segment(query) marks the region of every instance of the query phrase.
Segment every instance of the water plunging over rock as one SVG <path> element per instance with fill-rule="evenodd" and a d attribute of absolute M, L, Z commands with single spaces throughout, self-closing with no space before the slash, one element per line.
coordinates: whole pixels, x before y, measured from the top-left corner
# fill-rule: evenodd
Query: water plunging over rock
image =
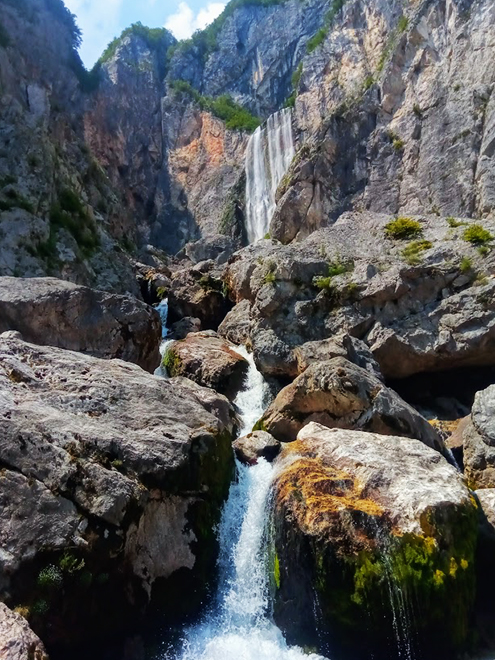
<path fill-rule="evenodd" d="M 247 147 L 245 164 L 246 178 L 246 228 L 249 244 L 264 237 L 268 231 L 271 219 L 275 210 L 275 193 L 294 156 L 295 151 L 292 130 L 292 113 L 290 109 L 284 109 L 269 116 L 265 128 L 258 127 L 251 137 Z"/>
<path fill-rule="evenodd" d="M 326 660 L 320 655 L 303 653 L 301 649 L 288 646 L 281 632 L 269 618 L 271 579 L 267 570 L 267 518 L 274 468 L 261 457 L 257 464 L 251 468 L 237 463 L 238 479 L 231 487 L 219 528 L 220 553 L 219 558 L 219 587 L 215 602 L 200 624 L 186 631 L 181 652 L 173 657 L 183 660 L 230 660 L 241 657 L 245 660 Z M 245 389 L 236 399 L 243 423 L 243 431 L 250 430 L 266 403 L 268 388 L 263 378 L 256 368 L 251 356 L 243 346 L 237 351 L 250 362 L 250 366 Z"/>

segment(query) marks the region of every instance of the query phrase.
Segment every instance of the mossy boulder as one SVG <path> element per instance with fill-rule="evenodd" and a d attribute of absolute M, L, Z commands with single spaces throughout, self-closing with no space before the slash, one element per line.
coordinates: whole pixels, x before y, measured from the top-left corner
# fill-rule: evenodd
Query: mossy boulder
<path fill-rule="evenodd" d="M 300 432 L 296 441 L 286 446 L 278 459 L 279 468 L 275 486 L 271 557 L 275 598 L 274 617 L 292 643 L 316 645 L 320 652 L 333 658 L 396 658 L 400 655 L 425 658 L 454 657 L 468 642 L 475 589 L 474 559 L 477 539 L 477 507 L 460 474 L 438 453 L 416 440 L 361 432 L 327 428 L 311 422 Z"/>
<path fill-rule="evenodd" d="M 4 409 L 0 419 L 0 540 L 0 600 L 26 614 L 33 629 L 45 643 L 50 654 L 66 657 L 76 645 L 91 656 L 91 645 L 104 645 L 110 638 L 123 641 L 126 634 L 133 634 L 157 601 L 169 624 L 179 614 L 192 614 L 205 597 L 207 584 L 214 579 L 218 546 L 215 532 L 234 471 L 233 434 L 237 419 L 228 399 L 187 379 L 165 379 L 152 376 L 136 365 L 117 360 L 104 360 L 63 349 L 27 344 L 11 332 L 0 336 L 0 397 Z"/>
<path fill-rule="evenodd" d="M 176 341 L 170 345 L 164 355 L 162 363 L 171 377 L 178 376 L 184 376 L 199 384 L 213 389 L 233 399 L 241 388 L 248 369 L 248 362 L 240 354 L 235 351 L 235 346 L 212 331 L 188 333 L 185 339 Z"/>

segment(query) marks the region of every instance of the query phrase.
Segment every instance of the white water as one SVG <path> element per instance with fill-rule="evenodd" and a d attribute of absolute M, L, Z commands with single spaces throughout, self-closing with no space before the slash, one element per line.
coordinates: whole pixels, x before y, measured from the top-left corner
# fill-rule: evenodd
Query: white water
<path fill-rule="evenodd" d="M 162 339 L 159 350 L 162 359 L 169 344 L 171 344 L 173 340 L 167 338 L 169 334 L 169 329 L 167 328 L 168 314 L 168 299 L 163 299 L 156 307 L 156 309 L 160 315 L 162 327 Z M 160 364 L 153 374 L 158 376 L 167 377 L 167 373 L 165 369 Z"/>
<path fill-rule="evenodd" d="M 247 146 L 245 162 L 246 180 L 246 232 L 250 244 L 264 237 L 268 231 L 271 219 L 275 210 L 275 193 L 294 156 L 295 151 L 292 130 L 292 112 L 289 107 L 273 114 L 269 117 L 265 128 L 258 127 L 251 137 Z"/>
<path fill-rule="evenodd" d="M 322 656 L 305 653 L 297 647 L 288 647 L 281 632 L 269 618 L 270 600 L 265 548 L 266 521 L 273 473 L 272 466 L 261 458 L 256 466 L 248 467 L 237 463 L 238 480 L 231 486 L 228 499 L 224 507 L 219 528 L 220 553 L 219 558 L 219 585 L 215 603 L 199 625 L 186 630 L 180 652 L 168 657 L 178 660 L 325 660 Z M 262 376 L 257 370 L 251 357 L 244 347 L 237 349 L 250 363 L 245 390 L 236 399 L 243 421 L 243 429 L 250 431 L 253 424 L 261 415 L 268 396 L 268 388 Z"/>
<path fill-rule="evenodd" d="M 248 352 L 245 346 L 236 347 L 236 351 L 249 362 L 249 368 L 244 388 L 238 394 L 234 402 L 239 411 L 242 422 L 242 426 L 239 435 L 241 437 L 251 432 L 254 425 L 262 416 L 269 403 L 270 392 L 267 384 L 261 373 L 257 370 L 252 353 Z"/>

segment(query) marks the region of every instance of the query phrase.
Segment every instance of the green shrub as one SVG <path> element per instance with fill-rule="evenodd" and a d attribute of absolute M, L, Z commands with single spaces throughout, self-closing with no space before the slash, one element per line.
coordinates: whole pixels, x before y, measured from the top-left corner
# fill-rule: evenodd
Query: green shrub
<path fill-rule="evenodd" d="M 451 228 L 456 228 L 467 224 L 466 222 L 458 221 L 453 217 L 451 216 L 446 218 L 447 223 L 448 223 Z"/>
<path fill-rule="evenodd" d="M 179 356 L 172 350 L 168 349 L 165 353 L 162 360 L 162 367 L 165 368 L 169 376 L 173 377 L 180 374 L 182 364 Z"/>
<path fill-rule="evenodd" d="M 406 16 L 402 15 L 399 20 L 397 25 L 397 29 L 399 33 L 401 33 L 405 32 L 409 24 L 409 20 Z"/>
<path fill-rule="evenodd" d="M 420 119 L 422 118 L 423 114 L 419 104 L 415 103 L 413 106 L 413 113 Z"/>
<path fill-rule="evenodd" d="M 171 89 L 180 94 L 186 95 L 193 99 L 203 110 L 208 111 L 225 122 L 226 127 L 230 130 L 244 130 L 252 133 L 261 123 L 260 119 L 251 114 L 248 110 L 235 102 L 227 95 L 223 95 L 216 98 L 207 97 L 203 96 L 186 81 L 182 80 L 176 80 L 169 83 Z"/>
<path fill-rule="evenodd" d="M 461 260 L 459 268 L 460 272 L 464 274 L 468 273 L 472 268 L 472 260 L 467 257 L 463 257 Z"/>
<path fill-rule="evenodd" d="M 85 565 L 85 559 L 78 559 L 75 555 L 70 552 L 65 552 L 59 561 L 59 566 L 62 571 L 66 573 L 72 574 L 77 572 L 83 569 Z"/>
<path fill-rule="evenodd" d="M 297 68 L 292 75 L 291 79 L 292 87 L 296 90 L 300 82 L 303 70 L 303 64 L 304 63 L 300 62 Z"/>
<path fill-rule="evenodd" d="M 37 599 L 39 600 L 35 601 L 31 609 L 31 612 L 36 615 L 42 616 L 46 614 L 49 610 L 50 609 L 49 604 L 45 599 Z"/>
<path fill-rule="evenodd" d="M 53 565 L 49 565 L 41 570 L 38 575 L 37 581 L 37 585 L 41 588 L 53 588 L 60 587 L 63 582 L 63 577 L 62 573 L 59 568 Z"/>
<path fill-rule="evenodd" d="M 366 76 L 363 83 L 363 89 L 366 90 L 370 89 L 373 85 L 375 81 L 373 75 L 370 74 Z"/>
<path fill-rule="evenodd" d="M 294 108 L 297 95 L 296 92 L 292 92 L 285 102 L 284 105 L 285 108 Z"/>
<path fill-rule="evenodd" d="M 352 271 L 355 265 L 350 261 L 346 262 L 340 261 L 340 259 L 335 259 L 337 260 L 329 262 L 328 269 L 328 273 L 329 277 L 332 277 Z"/>
<path fill-rule="evenodd" d="M 385 233 L 388 238 L 395 239 L 406 239 L 415 238 L 421 236 L 423 230 L 421 224 L 417 221 L 407 217 L 398 217 L 398 218 L 388 223 L 385 227 Z"/>
<path fill-rule="evenodd" d="M 50 212 L 50 224 L 56 234 L 60 228 L 64 228 L 70 233 L 85 256 L 90 257 L 99 245 L 99 238 L 96 226 L 94 222 L 90 217 L 85 206 L 79 196 L 73 191 L 67 188 L 60 193 L 58 202 L 53 205 Z"/>
<path fill-rule="evenodd" d="M 325 290 L 329 291 L 333 288 L 332 281 L 332 277 L 330 276 L 326 277 L 320 276 L 315 276 L 313 279 L 313 285 L 317 287 L 317 288 L 321 290 Z"/>
<path fill-rule="evenodd" d="M 30 213 L 34 212 L 33 206 L 30 202 L 13 190 L 9 190 L 7 194 L 9 199 L 5 200 L 0 200 L 0 211 L 6 211 L 10 210 L 14 208 L 20 208 Z"/>
<path fill-rule="evenodd" d="M 323 43 L 328 33 L 328 27 L 322 27 L 307 42 L 307 52 L 310 53 L 314 51 L 317 47 Z"/>
<path fill-rule="evenodd" d="M 406 261 L 412 265 L 419 263 L 421 253 L 426 250 L 432 248 L 432 242 L 425 240 L 421 240 L 419 241 L 415 241 L 411 243 L 402 250 L 402 254 Z"/>
<path fill-rule="evenodd" d="M 328 290 L 332 289 L 332 279 L 337 276 L 352 271 L 355 265 L 350 261 L 345 262 L 338 258 L 335 260 L 328 263 L 328 276 L 315 276 L 313 279 L 313 285 L 322 290 Z"/>
<path fill-rule="evenodd" d="M 333 0 L 330 8 L 325 17 L 324 24 L 307 43 L 307 52 L 310 53 L 314 51 L 325 39 L 335 18 L 344 5 L 346 0 Z"/>
<path fill-rule="evenodd" d="M 482 245 L 478 247 L 478 252 L 480 255 L 481 256 L 487 256 L 490 252 L 491 251 L 489 247 L 486 245 Z"/>
<path fill-rule="evenodd" d="M 162 28 L 150 28 L 144 25 L 140 22 L 136 22 L 124 30 L 119 37 L 114 38 L 108 45 L 98 61 L 102 64 L 110 60 L 115 54 L 119 46 L 126 37 L 131 35 L 141 37 L 151 50 L 159 50 L 168 40 L 168 33 L 166 29 Z M 166 55 L 164 51 L 163 55 Z"/>
<path fill-rule="evenodd" d="M 494 238 L 490 232 L 482 226 L 478 224 L 474 224 L 468 227 L 467 227 L 463 234 L 463 239 L 468 242 L 475 245 L 484 245 L 489 242 Z"/>

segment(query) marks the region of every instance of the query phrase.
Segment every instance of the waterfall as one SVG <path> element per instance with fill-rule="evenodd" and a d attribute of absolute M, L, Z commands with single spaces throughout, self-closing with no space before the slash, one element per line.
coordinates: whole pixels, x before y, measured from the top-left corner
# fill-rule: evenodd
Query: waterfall
<path fill-rule="evenodd" d="M 246 178 L 246 228 L 249 244 L 264 237 L 268 231 L 271 219 L 275 210 L 275 193 L 294 156 L 295 151 L 292 130 L 292 112 L 290 108 L 286 108 L 271 115 L 268 119 L 265 128 L 258 127 L 249 140 L 246 152 L 245 164 Z"/>
<path fill-rule="evenodd" d="M 156 310 L 157 310 L 160 316 L 162 328 L 162 340 L 160 346 L 160 354 L 163 359 L 163 357 L 169 344 L 171 344 L 173 340 L 167 338 L 169 334 L 169 330 L 167 326 L 168 316 L 168 299 L 164 299 L 156 306 Z M 160 364 L 153 374 L 158 376 L 167 377 L 166 371 Z"/>
<path fill-rule="evenodd" d="M 299 647 L 288 647 L 281 632 L 269 618 L 270 602 L 266 557 L 266 519 L 273 476 L 273 467 L 261 458 L 255 466 L 249 467 L 237 463 L 238 479 L 231 486 L 228 499 L 224 507 L 219 528 L 220 551 L 218 564 L 219 570 L 219 585 L 214 605 L 205 615 L 201 623 L 186 630 L 180 650 L 163 656 L 171 660 L 326 660 L 322 656 L 304 653 Z M 269 394 L 267 385 L 245 348 L 235 349 L 249 361 L 249 370 L 244 391 L 237 397 L 236 402 L 243 420 L 243 429 L 249 431 L 256 420 L 261 416 Z"/>
<path fill-rule="evenodd" d="M 252 353 L 249 353 L 244 346 L 236 347 L 236 352 L 248 361 L 249 367 L 244 387 L 238 394 L 234 402 L 239 411 L 239 415 L 242 421 L 242 426 L 239 433 L 241 437 L 252 431 L 253 426 L 262 416 L 269 403 L 270 392 L 266 381 L 256 367 Z"/>

